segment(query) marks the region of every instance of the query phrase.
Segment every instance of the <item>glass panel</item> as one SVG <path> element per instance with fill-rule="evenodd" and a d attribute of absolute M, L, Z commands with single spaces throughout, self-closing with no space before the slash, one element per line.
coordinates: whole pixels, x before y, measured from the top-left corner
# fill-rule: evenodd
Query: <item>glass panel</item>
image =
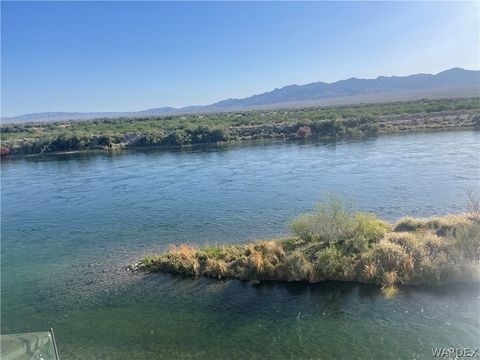
<path fill-rule="evenodd" d="M 59 360 L 56 356 L 54 342 L 51 332 L 36 332 L 34 333 L 27 333 L 3 335 L 0 336 L 0 358 L 3 360 Z"/>

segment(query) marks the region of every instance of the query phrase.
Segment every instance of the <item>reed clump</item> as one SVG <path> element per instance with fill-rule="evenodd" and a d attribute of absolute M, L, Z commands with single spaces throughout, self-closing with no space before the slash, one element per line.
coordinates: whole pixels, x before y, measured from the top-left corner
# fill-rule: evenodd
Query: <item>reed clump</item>
<path fill-rule="evenodd" d="M 206 276 L 216 278 L 233 278 L 259 281 L 264 280 L 317 282 L 326 280 L 349 281 L 378 284 L 390 294 L 394 293 L 393 288 L 399 284 L 444 284 L 454 282 L 480 282 L 480 218 L 474 213 L 420 219 L 409 217 L 403 218 L 393 225 L 387 223 L 372 214 L 354 211 L 352 206 L 339 198 L 332 198 L 328 203 L 319 205 L 314 213 L 299 216 L 291 225 L 293 234 L 290 238 L 256 242 L 248 244 L 207 247 L 200 248 L 185 244 L 173 246 L 165 253 L 146 257 L 140 262 L 139 269 L 150 272 L 158 271 L 182 274 L 188 276 Z"/>

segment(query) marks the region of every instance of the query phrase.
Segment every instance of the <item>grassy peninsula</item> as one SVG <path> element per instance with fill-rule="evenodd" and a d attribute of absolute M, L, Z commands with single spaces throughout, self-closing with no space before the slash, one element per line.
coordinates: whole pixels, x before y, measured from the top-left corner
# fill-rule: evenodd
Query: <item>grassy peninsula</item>
<path fill-rule="evenodd" d="M 439 285 L 454 282 L 480 282 L 480 213 L 478 209 L 469 213 L 422 219 L 408 217 L 400 219 L 396 224 L 390 224 L 369 213 L 354 211 L 351 205 L 339 198 L 334 198 L 328 203 L 319 205 L 315 213 L 301 215 L 292 222 L 291 228 L 294 235 L 290 238 L 255 242 L 251 244 L 198 247 L 185 244 L 171 247 L 166 253 L 147 256 L 131 267 L 136 271 L 176 273 L 194 277 L 203 276 L 218 278 L 234 278 L 243 280 L 260 281 L 264 280 L 317 282 L 326 280 L 345 281 L 354 281 L 381 285 L 385 289 L 394 289 L 396 284 L 434 284 Z"/>
<path fill-rule="evenodd" d="M 107 118 L 92 120 L 1 124 L 1 155 L 20 154 L 36 154 L 88 150 L 112 150 L 145 147 L 184 146 L 260 140 L 265 139 L 302 139 L 310 137 L 341 138 L 371 136 L 387 133 L 399 133 L 415 131 L 480 128 L 480 98 L 467 98 L 465 99 L 425 100 L 389 103 L 315 108 L 261 110 L 238 112 L 194 114 L 136 118 Z"/>

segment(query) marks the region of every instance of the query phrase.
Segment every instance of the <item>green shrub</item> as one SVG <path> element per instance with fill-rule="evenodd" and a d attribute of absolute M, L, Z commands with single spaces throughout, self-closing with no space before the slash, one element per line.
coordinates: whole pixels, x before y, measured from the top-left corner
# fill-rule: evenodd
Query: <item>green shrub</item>
<path fill-rule="evenodd" d="M 215 128 L 210 132 L 209 141 L 209 142 L 214 143 L 218 142 L 227 141 L 229 137 L 228 134 L 228 133 L 225 129 L 221 128 Z"/>
<path fill-rule="evenodd" d="M 315 214 L 310 214 L 302 215 L 293 221 L 291 227 L 293 233 L 308 242 L 313 241 L 322 242 L 329 245 L 334 244 L 344 239 L 352 230 L 354 219 L 354 214 L 351 206 L 346 204 L 341 197 L 330 196 L 329 201 L 318 205 Z"/>
<path fill-rule="evenodd" d="M 226 255 L 226 252 L 225 252 L 223 247 L 219 247 L 209 246 L 210 247 L 205 247 L 201 249 L 201 253 L 204 253 L 206 258 L 220 259 L 224 259 Z"/>
<path fill-rule="evenodd" d="M 333 120 L 322 120 L 312 124 L 312 127 L 313 133 L 317 134 L 317 135 L 326 137 L 327 136 L 334 136 L 336 132 L 335 127 L 335 121 Z"/>
<path fill-rule="evenodd" d="M 150 132 L 139 134 L 137 139 L 136 137 L 135 141 L 131 144 L 133 146 L 140 147 L 157 146 L 162 144 L 164 140 L 165 136 L 164 132 L 162 131 L 156 131 L 154 132 Z"/>
<path fill-rule="evenodd" d="M 297 247 L 301 245 L 301 240 L 300 242 L 298 238 L 289 238 L 285 239 L 279 239 L 278 241 L 279 243 L 282 247 L 285 252 L 290 252 L 297 248 Z"/>
<path fill-rule="evenodd" d="M 104 147 L 108 147 L 112 145 L 113 144 L 113 140 L 111 137 L 104 135 L 100 135 L 96 137 L 95 136 L 95 141 L 98 146 Z"/>
<path fill-rule="evenodd" d="M 342 250 L 346 253 L 359 253 L 365 251 L 368 247 L 382 239 L 387 231 L 390 227 L 387 223 L 379 219 L 374 214 L 364 213 L 355 213 L 351 231 L 342 243 Z"/>
<path fill-rule="evenodd" d="M 315 215 L 311 214 L 303 214 L 299 216 L 292 222 L 291 227 L 292 232 L 297 236 L 307 242 L 315 241 L 319 241 L 318 235 L 318 231 L 316 227 L 317 223 L 317 219 Z"/>
<path fill-rule="evenodd" d="M 334 246 L 330 246 L 318 252 L 315 256 L 313 261 L 315 270 L 316 278 L 319 280 L 351 280 L 355 263 L 352 258 L 345 256 L 345 254 Z"/>
<path fill-rule="evenodd" d="M 176 130 L 167 135 L 163 141 L 163 144 L 170 145 L 175 145 L 180 146 L 189 144 L 191 142 L 191 138 L 189 134 L 186 131 L 182 130 Z"/>
<path fill-rule="evenodd" d="M 329 201 L 317 206 L 317 211 L 313 214 L 308 214 L 300 216 L 292 222 L 291 228 L 295 235 L 307 242 L 318 242 L 328 245 L 337 244 L 344 252 L 360 252 L 364 250 L 373 243 L 379 241 L 384 235 L 389 228 L 388 224 L 371 214 L 358 212 L 354 212 L 352 206 L 338 197 L 330 197 Z"/>

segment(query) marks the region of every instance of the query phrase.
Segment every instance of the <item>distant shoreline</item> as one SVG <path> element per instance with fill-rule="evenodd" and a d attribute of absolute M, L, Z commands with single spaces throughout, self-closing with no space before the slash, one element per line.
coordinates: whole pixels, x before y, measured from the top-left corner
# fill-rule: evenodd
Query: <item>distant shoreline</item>
<path fill-rule="evenodd" d="M 316 137 L 312 136 L 307 139 L 275 139 L 277 138 L 250 140 L 232 141 L 217 143 L 193 144 L 180 146 L 170 145 L 163 145 L 143 147 L 132 147 L 116 149 L 91 149 L 51 152 L 47 153 L 23 154 L 20 153 L 3 156 L 2 159 L 14 160 L 19 159 L 34 158 L 46 156 L 68 155 L 83 154 L 116 154 L 120 155 L 126 153 L 134 151 L 144 151 L 153 150 L 166 151 L 188 149 L 199 149 L 207 147 L 220 146 L 243 146 L 276 143 L 303 143 L 306 141 L 331 141 L 371 139 L 383 136 L 394 135 L 402 135 L 445 132 L 470 131 L 474 131 L 474 126 L 468 127 L 435 128 L 411 130 L 400 132 L 390 132 L 380 133 L 374 136 L 360 137 Z"/>
<path fill-rule="evenodd" d="M 74 153 L 84 151 L 115 151 L 140 148 L 177 148 L 201 145 L 216 145 L 254 142 L 268 140 L 340 139 L 370 137 L 385 134 L 397 134 L 428 131 L 474 129 L 480 128 L 480 98 L 468 99 L 433 100 L 367 105 L 333 107 L 328 109 L 322 108 L 310 108 L 291 110 L 279 110 L 184 116 L 158 117 L 143 119 L 128 118 L 46 123 L 11 124 L 1 125 L 1 156 Z"/>

